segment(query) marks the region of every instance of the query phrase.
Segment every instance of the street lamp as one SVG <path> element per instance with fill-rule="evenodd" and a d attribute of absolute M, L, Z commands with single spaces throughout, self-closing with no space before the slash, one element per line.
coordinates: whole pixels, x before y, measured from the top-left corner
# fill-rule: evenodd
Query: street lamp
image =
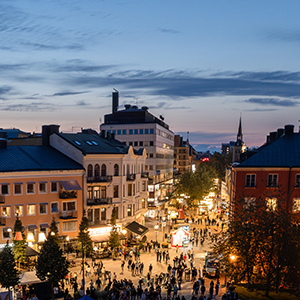
<path fill-rule="evenodd" d="M 155 227 L 156 241 L 157 243 L 157 237 L 158 233 L 159 225 L 155 225 L 154 229 Z"/>
<path fill-rule="evenodd" d="M 80 227 L 81 244 L 83 245 L 81 245 L 82 255 L 82 283 L 83 290 L 85 293 L 85 278 L 84 263 L 85 263 L 84 260 L 84 249 L 83 240 L 83 236 L 85 229 L 85 227 L 82 223 L 80 226 Z"/>

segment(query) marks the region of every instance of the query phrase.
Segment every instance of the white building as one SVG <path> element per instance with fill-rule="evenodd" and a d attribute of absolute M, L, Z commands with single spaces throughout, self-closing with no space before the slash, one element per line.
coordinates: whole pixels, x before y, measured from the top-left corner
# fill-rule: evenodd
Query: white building
<path fill-rule="evenodd" d="M 111 136 L 104 138 L 97 134 L 83 133 L 70 134 L 57 132 L 50 136 L 50 145 L 69 157 L 83 165 L 86 171 L 84 178 L 84 204 L 91 227 L 95 233 L 103 232 L 105 225 L 110 223 L 111 214 L 114 207 L 117 209 L 117 224 L 122 227 L 133 221 L 144 224 L 144 215 L 147 211 L 147 183 L 148 179 L 143 177 L 142 173 L 145 168 L 146 150 L 142 149 L 136 150 L 117 141 Z"/>
<path fill-rule="evenodd" d="M 102 134 L 109 133 L 116 137 L 116 139 L 127 145 L 135 148 L 144 147 L 147 152 L 147 157 L 144 171 L 147 175 L 149 179 L 148 186 L 149 195 L 148 202 L 148 206 L 157 206 L 167 200 L 169 193 L 171 193 L 173 181 L 173 168 L 174 146 L 174 135 L 167 124 L 163 121 L 163 117 L 157 118 L 149 112 L 147 107 L 138 108 L 137 106 L 125 105 L 125 110 L 118 110 L 118 92 L 113 92 L 113 113 L 105 115 L 105 122 L 100 127 Z"/>

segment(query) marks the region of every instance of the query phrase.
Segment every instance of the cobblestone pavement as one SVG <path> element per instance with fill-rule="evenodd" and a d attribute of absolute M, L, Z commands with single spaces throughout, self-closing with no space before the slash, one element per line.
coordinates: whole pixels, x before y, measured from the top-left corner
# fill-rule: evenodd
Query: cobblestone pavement
<path fill-rule="evenodd" d="M 179 249 L 177 254 L 175 249 L 169 249 L 171 266 L 172 266 L 174 256 L 180 255 L 181 251 L 185 253 L 192 248 L 194 249 L 195 262 L 194 266 L 198 269 L 202 269 L 204 262 L 205 252 L 210 250 L 208 238 L 206 238 L 203 246 L 194 247 L 190 244 L 187 248 Z M 132 280 L 135 286 L 137 286 L 140 276 L 132 276 L 131 272 L 127 268 L 127 262 L 125 265 L 124 270 L 124 274 L 121 273 L 121 260 L 120 258 L 116 260 L 108 259 L 102 259 L 105 270 L 112 272 L 112 276 L 115 272 L 117 276 L 117 281 L 124 278 Z M 144 264 L 144 275 L 147 274 L 150 262 L 153 266 L 152 275 L 162 273 L 160 272 L 166 273 L 167 266 L 165 262 L 160 263 L 156 261 L 156 255 L 154 250 L 150 253 L 141 251 L 140 259 Z M 147 241 L 151 240 L 155 241 L 157 237 L 158 242 L 162 242 L 163 238 L 163 233 L 161 230 L 156 236 L 154 229 L 154 225 L 156 225 L 158 221 L 153 221 L 149 223 L 147 221 L 146 226 L 150 229 L 147 235 Z M 178 294 L 183 295 L 189 300 L 192 295 L 192 288 L 193 282 L 190 281 L 182 283 L 181 289 Z M 220 278 L 220 286 L 219 295 L 214 297 L 214 299 L 219 300 L 225 292 L 225 285 L 224 278 Z M 82 276 L 80 274 L 80 260 L 77 260 L 78 266 L 74 267 L 70 269 L 72 273 L 76 272 L 78 275 L 78 283 L 81 283 Z M 212 279 L 216 283 L 215 279 L 205 278 L 206 295 L 208 295 L 209 285 Z M 85 279 L 86 288 L 88 286 L 91 278 L 95 283 L 96 277 L 90 276 Z M 217 233 L 221 230 L 215 226 L 211 226 L 212 233 Z M 204 225 L 193 225 L 190 227 L 204 228 Z M 166 296 L 166 289 L 162 289 L 162 296 Z M 87 259 L 88 263 L 91 263 L 91 259 Z M 143 286 L 144 289 L 147 286 Z M 72 292 L 72 289 L 68 289 Z"/>

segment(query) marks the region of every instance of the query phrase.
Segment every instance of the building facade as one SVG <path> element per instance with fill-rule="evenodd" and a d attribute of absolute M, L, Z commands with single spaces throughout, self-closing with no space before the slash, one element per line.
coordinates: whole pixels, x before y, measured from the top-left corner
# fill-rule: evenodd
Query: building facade
<path fill-rule="evenodd" d="M 300 134 L 293 131 L 294 125 L 286 125 L 284 130 L 279 128 L 274 139 L 268 139 L 268 142 L 258 149 L 257 152 L 244 161 L 239 164 L 234 164 L 228 173 L 231 185 L 230 190 L 231 211 L 233 216 L 240 209 L 245 208 L 251 204 L 255 205 L 259 200 L 264 202 L 267 210 L 283 209 L 289 212 L 292 212 L 298 215 L 300 212 Z"/>
<path fill-rule="evenodd" d="M 148 206 L 155 207 L 167 199 L 172 190 L 173 176 L 174 137 L 173 133 L 164 121 L 162 115 L 159 119 L 149 112 L 147 107 L 138 108 L 137 106 L 125 105 L 125 109 L 118 110 L 119 97 L 117 92 L 113 92 L 113 105 L 112 114 L 106 114 L 104 123 L 100 125 L 101 132 L 105 132 L 114 135 L 116 139 L 135 149 L 143 146 L 147 152 L 147 157 L 145 167 L 143 170 L 149 179 L 148 186 L 149 195 L 148 200 Z"/>

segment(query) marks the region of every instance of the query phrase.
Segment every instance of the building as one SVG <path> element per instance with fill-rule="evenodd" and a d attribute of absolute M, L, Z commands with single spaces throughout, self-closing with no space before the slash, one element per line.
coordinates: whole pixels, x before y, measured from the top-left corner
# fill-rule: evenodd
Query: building
<path fill-rule="evenodd" d="M 82 165 L 86 171 L 83 184 L 84 196 L 83 194 L 84 204 L 90 226 L 90 232 L 93 242 L 104 243 L 108 241 L 109 235 L 111 229 L 110 222 L 111 214 L 114 207 L 117 212 L 117 225 L 122 229 L 129 223 L 135 221 L 141 224 L 145 224 L 144 215 L 147 211 L 147 200 L 148 196 L 147 187 L 148 179 L 145 175 L 146 150 L 143 148 L 136 150 L 131 146 L 125 145 L 115 139 L 113 134 L 107 133 L 104 137 L 104 132 L 100 135 L 95 132 L 82 130 L 84 132 L 76 133 L 59 133 L 58 130 L 50 134 L 50 145 Z"/>
<path fill-rule="evenodd" d="M 194 171 L 196 167 L 196 160 L 197 152 L 189 142 L 188 138 L 187 141 L 183 141 L 183 137 L 179 135 L 175 135 L 174 138 L 174 171 L 179 174 L 184 172 L 187 171 Z"/>
<path fill-rule="evenodd" d="M 34 248 L 38 249 L 48 233 L 48 229 L 53 219 L 56 221 L 60 236 L 63 241 L 75 242 L 78 234 L 79 225 L 83 212 L 82 190 L 84 170 L 81 164 L 78 163 L 54 149 L 46 145 L 36 146 L 7 146 L 7 139 L 0 139 L 0 184 L 1 188 L 0 205 L 1 218 L 0 219 L 0 244 L 6 243 L 7 241 L 12 242 L 12 232 L 17 215 L 21 220 L 28 238 L 31 237 L 28 242 L 32 243 Z"/>
<path fill-rule="evenodd" d="M 284 209 L 289 212 L 300 213 L 300 132 L 294 132 L 294 125 L 286 125 L 284 129 L 278 129 L 276 133 L 271 133 L 268 137 L 267 142 L 254 153 L 244 161 L 239 164 L 233 164 L 231 171 L 227 175 L 230 180 L 230 191 L 231 211 L 234 215 L 238 209 L 245 208 L 251 203 L 255 205 L 256 201 L 265 201 L 266 209 L 270 210 L 274 210 L 278 208 Z"/>
<path fill-rule="evenodd" d="M 118 92 L 113 92 L 113 98 L 112 113 L 105 115 L 105 122 L 100 126 L 101 132 L 106 132 L 115 136 L 121 142 L 136 149 L 143 146 L 147 151 L 146 168 L 142 171 L 147 173 L 149 178 L 148 187 L 149 194 L 148 201 L 148 206 L 155 207 L 160 205 L 167 200 L 172 190 L 173 176 L 174 139 L 174 135 L 165 122 L 163 117 L 158 118 L 151 114 L 146 106 L 139 108 L 137 106 L 125 105 L 125 109 L 118 111 L 119 101 L 119 96 Z"/>

